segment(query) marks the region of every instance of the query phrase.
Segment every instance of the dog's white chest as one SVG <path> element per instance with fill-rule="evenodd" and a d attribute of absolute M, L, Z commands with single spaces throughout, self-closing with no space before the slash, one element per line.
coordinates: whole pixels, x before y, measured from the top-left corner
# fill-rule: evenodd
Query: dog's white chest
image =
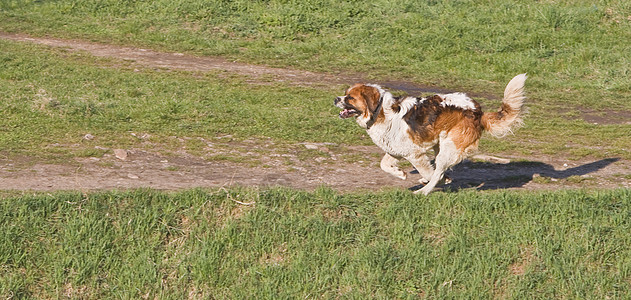
<path fill-rule="evenodd" d="M 414 153 L 420 147 L 414 143 L 408 133 L 409 126 L 404 122 L 386 122 L 384 123 L 376 124 L 367 131 L 373 142 L 383 150 L 389 154 L 396 157 L 406 157 Z"/>

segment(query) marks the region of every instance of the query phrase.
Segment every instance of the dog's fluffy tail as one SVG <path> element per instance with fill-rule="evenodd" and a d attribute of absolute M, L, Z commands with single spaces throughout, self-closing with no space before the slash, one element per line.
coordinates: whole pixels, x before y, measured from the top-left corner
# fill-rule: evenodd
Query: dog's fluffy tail
<path fill-rule="evenodd" d="M 524 85 L 527 77 L 526 74 L 521 74 L 516 76 L 510 81 L 506 87 L 502 104 L 500 108 L 497 112 L 488 113 L 484 113 L 482 117 L 482 124 L 485 130 L 495 137 L 502 137 L 512 132 L 513 129 L 520 127 L 523 123 L 522 117 L 523 113 L 523 108 L 522 108 L 525 97 L 524 92 Z"/>

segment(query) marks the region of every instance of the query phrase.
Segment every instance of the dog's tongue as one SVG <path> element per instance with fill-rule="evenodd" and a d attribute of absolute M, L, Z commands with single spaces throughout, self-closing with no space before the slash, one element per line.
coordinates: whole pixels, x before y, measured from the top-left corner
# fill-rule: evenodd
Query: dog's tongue
<path fill-rule="evenodd" d="M 351 109 L 345 109 L 339 113 L 339 117 L 343 119 L 348 118 L 350 115 L 352 111 Z"/>

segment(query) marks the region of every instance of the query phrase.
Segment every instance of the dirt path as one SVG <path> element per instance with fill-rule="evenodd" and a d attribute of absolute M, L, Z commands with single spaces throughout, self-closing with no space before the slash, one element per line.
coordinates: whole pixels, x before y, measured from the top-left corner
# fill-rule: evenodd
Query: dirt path
<path fill-rule="evenodd" d="M 268 83 L 271 79 L 293 85 L 308 86 L 328 86 L 336 84 L 348 84 L 358 82 L 368 82 L 358 74 L 347 74 L 343 75 L 326 73 L 318 73 L 287 68 L 275 68 L 262 65 L 256 65 L 236 62 L 217 57 L 202 57 L 179 53 L 160 52 L 148 49 L 102 44 L 78 40 L 70 40 L 42 37 L 33 37 L 26 35 L 0 32 L 0 39 L 22 42 L 27 42 L 61 48 L 73 51 L 82 51 L 97 57 L 105 57 L 130 61 L 144 67 L 161 68 L 177 70 L 206 72 L 211 71 L 223 71 L 249 77 L 251 83 Z M 439 87 L 420 85 L 412 82 L 389 80 L 379 82 L 390 88 L 414 94 L 423 93 L 444 93 L 451 92 L 451 90 Z M 496 95 L 478 95 L 474 92 L 470 95 L 495 99 Z"/>
<path fill-rule="evenodd" d="M 272 153 L 260 159 L 256 165 L 223 161 L 210 161 L 184 154 L 166 156 L 159 153 L 140 150 L 128 150 L 126 160 L 117 159 L 112 151 L 100 158 L 79 158 L 64 164 L 55 164 L 32 162 L 28 158 L 18 161 L 0 160 L 0 190 L 36 190 L 41 191 L 64 190 L 86 190 L 148 187 L 169 190 L 198 187 L 213 187 L 239 185 L 244 186 L 285 186 L 304 189 L 312 189 L 325 185 L 341 191 L 364 190 L 374 191 L 392 187 L 416 189 L 419 176 L 409 167 L 403 169 L 410 173 L 405 181 L 392 177 L 378 168 L 380 150 L 375 147 L 352 147 L 340 152 L 329 151 L 315 159 L 301 160 L 298 156 L 290 154 L 276 155 Z M 631 163 L 614 159 L 576 161 L 566 161 L 552 157 L 538 157 L 529 162 L 513 162 L 506 164 L 464 161 L 447 174 L 454 180 L 449 189 L 471 188 L 484 189 L 499 189 L 503 188 L 520 189 L 604 188 L 631 187 L 631 180 L 627 174 L 631 173 Z M 362 161 L 347 161 L 344 151 L 351 151 Z M 326 148 L 326 145 L 306 144 L 310 147 Z"/>
<path fill-rule="evenodd" d="M 212 187 L 234 185 L 259 186 L 285 186 L 310 189 L 325 185 L 341 191 L 360 190 L 377 190 L 390 187 L 417 188 L 418 174 L 410 174 L 404 182 L 381 171 L 378 166 L 380 150 L 375 147 L 351 147 L 305 144 L 296 146 L 296 152 L 303 148 L 321 152 L 321 157 L 304 160 L 293 154 L 276 155 L 272 144 L 269 154 L 258 158 L 259 163 L 255 165 L 222 161 L 209 161 L 182 153 L 176 157 L 135 149 L 126 150 L 127 157 L 123 160 L 116 157 L 112 151 L 101 158 L 83 158 L 62 164 L 53 164 L 34 161 L 26 157 L 19 161 L 0 158 L 0 190 L 85 190 L 146 187 L 169 190 L 196 187 Z M 537 162 L 500 164 L 467 161 L 457 166 L 449 173 L 453 180 L 452 189 L 468 188 L 489 189 L 507 188 L 524 189 L 553 189 L 578 187 L 601 188 L 631 187 L 631 162 L 616 159 L 569 161 L 559 157 L 528 157 L 528 160 Z M 360 76 L 347 76 L 277 68 L 233 62 L 221 58 L 199 57 L 178 53 L 167 53 L 144 49 L 107 45 L 81 41 L 29 37 L 25 35 L 0 33 L 0 39 L 41 44 L 76 51 L 84 51 L 95 56 L 126 60 L 142 66 L 202 72 L 218 70 L 248 76 L 253 84 L 268 82 L 270 77 L 289 84 L 312 86 L 317 85 L 346 84 L 363 81 Z M 448 89 L 423 86 L 408 82 L 394 81 L 380 81 L 388 87 L 413 93 L 448 92 Z M 353 160 L 352 157 L 361 157 L 361 161 Z M 486 95 L 477 95 L 483 97 L 494 98 Z"/>
<path fill-rule="evenodd" d="M 49 38 L 32 37 L 20 34 L 0 33 L 0 38 L 13 41 L 28 42 L 62 48 L 74 51 L 84 51 L 94 56 L 120 59 L 134 62 L 145 67 L 150 67 L 189 71 L 198 71 L 202 72 L 219 70 L 251 77 L 255 80 L 266 77 L 268 81 L 270 76 L 274 79 L 292 84 L 311 85 L 329 83 L 345 83 L 344 79 L 328 74 L 318 74 L 306 71 L 274 68 L 228 61 L 222 58 L 208 57 L 199 57 L 178 53 L 171 53 L 159 52 L 148 49 L 108 45 L 76 40 L 68 40 Z"/>

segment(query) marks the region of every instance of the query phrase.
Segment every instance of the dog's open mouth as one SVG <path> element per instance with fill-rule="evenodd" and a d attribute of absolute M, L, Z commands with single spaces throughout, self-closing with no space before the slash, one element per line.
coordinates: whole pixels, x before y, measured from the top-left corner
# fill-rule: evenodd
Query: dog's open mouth
<path fill-rule="evenodd" d="M 343 119 L 348 118 L 357 114 L 359 114 L 359 111 L 355 109 L 351 108 L 345 108 L 344 110 L 339 113 L 339 117 Z"/>

